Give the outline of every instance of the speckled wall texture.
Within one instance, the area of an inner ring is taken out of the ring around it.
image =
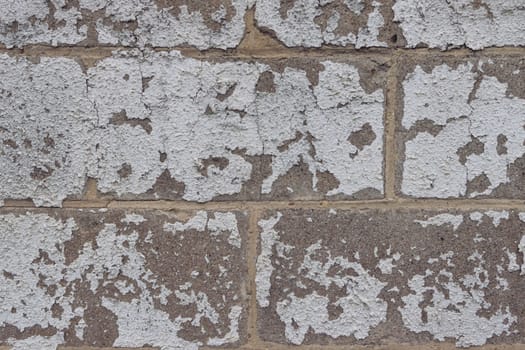
[[[27,350],[133,349],[190,350],[219,348],[251,350],[327,349],[450,349],[477,346],[492,350],[525,350],[525,0],[0,0],[0,349]]]

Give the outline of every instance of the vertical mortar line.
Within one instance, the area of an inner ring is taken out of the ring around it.
[[[249,339],[247,345],[254,347],[260,342],[257,329],[257,310],[256,287],[256,264],[258,240],[258,222],[261,215],[261,209],[253,206],[248,206],[249,218],[248,233],[248,237],[246,257],[248,272],[249,307],[247,331]]]
[[[400,54],[394,49],[391,60],[391,66],[387,74],[385,105],[385,118],[384,171],[384,183],[385,199],[390,200],[395,200],[396,198],[395,190],[396,172],[396,161],[397,157],[396,150],[396,114],[399,95],[398,90],[398,67],[400,59]]]

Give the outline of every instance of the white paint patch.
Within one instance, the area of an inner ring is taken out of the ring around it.
[[[415,47],[419,44],[444,49],[463,46],[476,50],[492,46],[525,46],[525,10],[521,1],[496,0],[484,1],[482,7],[471,1],[397,0],[393,6],[394,16],[394,21],[399,22],[408,47]]]
[[[381,3],[376,1],[372,2],[373,10],[367,17],[367,24],[358,29],[357,33],[348,32],[345,36],[337,32],[339,21],[347,21],[351,19],[341,18],[340,12],[333,12],[327,22],[326,29],[315,23],[315,19],[323,13],[323,7],[332,2],[331,0],[316,1],[308,0],[295,0],[292,7],[288,10],[284,19],[280,12],[281,3],[273,0],[257,0],[255,17],[259,26],[268,28],[274,31],[278,39],[287,46],[318,47],[324,44],[342,46],[353,45],[357,48],[364,47],[386,47],[387,44],[379,40],[379,30],[384,26],[384,19],[380,11]],[[347,8],[356,15],[362,15],[366,4],[361,0],[346,1]]]
[[[136,214],[126,214],[125,218],[121,220],[123,221],[121,222],[128,224],[132,223],[134,224],[138,224],[142,223],[146,221],[144,217],[142,215]]]
[[[223,234],[229,234],[228,243],[237,248],[241,248],[242,241],[239,230],[237,219],[234,213],[228,212],[215,212],[209,217],[207,211],[199,211],[184,223],[178,221],[174,223],[165,223],[163,227],[167,232],[177,233],[189,230],[195,230],[199,232],[203,232],[207,231],[212,236],[217,236]]]
[[[400,259],[401,255],[400,253],[396,253],[391,257],[385,258],[380,260],[377,265],[377,268],[379,268],[383,274],[391,274],[394,267],[396,267],[397,266],[393,264],[393,261],[397,261]]]
[[[464,63],[453,69],[445,64],[436,67],[428,74],[420,66],[416,67],[413,73],[409,74],[403,84],[404,94],[404,113],[402,124],[404,128],[409,129],[419,121],[426,121],[442,127],[441,131],[435,136],[427,132],[420,132],[412,139],[406,142],[405,159],[403,167],[402,192],[409,196],[442,198],[467,196],[467,183],[481,176],[489,180],[487,187],[480,192],[473,190],[468,196],[490,195],[499,185],[510,183],[510,179],[507,172],[510,165],[525,153],[523,142],[525,138],[525,100],[511,95],[507,94],[508,85],[491,76],[478,77],[471,63]],[[457,153],[474,139],[484,148],[480,154],[467,154],[462,161]],[[501,134],[506,137],[506,153],[498,152],[498,138]],[[478,89],[476,81],[479,77],[480,81]]]
[[[261,250],[256,263],[256,296],[259,307],[265,307],[269,306],[269,300],[271,285],[271,278],[274,268],[271,261],[273,246],[279,241],[279,233],[273,228],[279,221],[282,216],[281,212],[277,212],[275,216],[266,220],[261,220],[257,223],[262,230],[260,236]]]
[[[303,297],[298,297],[291,293],[285,299],[277,303],[276,310],[281,320],[285,325],[285,333],[287,340],[294,344],[301,344],[306,334],[310,329],[317,334],[325,334],[335,338],[342,336],[353,336],[357,339],[363,339],[368,336],[370,329],[386,319],[387,303],[378,297],[386,284],[372,276],[358,262],[351,262],[341,256],[332,258],[328,251],[328,257],[326,262],[319,261],[312,258],[316,251],[323,248],[320,241],[306,248],[306,254],[298,272],[306,278],[318,283],[329,291],[333,283],[339,288],[346,288],[346,294],[333,303],[343,310],[337,319],[330,320],[328,310],[329,298],[314,292]],[[352,269],[357,274],[356,276],[335,274],[335,276],[329,276],[329,270],[334,266],[340,266],[341,270]]]
[[[485,212],[485,216],[486,215],[493,219],[492,220],[494,226],[497,227],[500,225],[502,219],[509,219],[509,212],[507,211],[491,211],[493,210]]]
[[[523,222],[525,222],[525,214],[524,212],[520,212],[518,215],[520,220]]]
[[[471,216],[469,216],[472,221],[476,221],[478,226],[482,223],[483,214],[480,212],[474,212],[469,215]]]
[[[520,271],[520,266],[517,262],[517,255],[513,252],[509,251],[508,247],[507,249],[506,247],[505,250],[504,250],[507,256],[509,263],[508,261],[508,265],[507,270],[510,272]]]
[[[427,220],[415,220],[414,222],[418,223],[424,228],[430,225],[433,226],[441,226],[446,224],[454,226],[452,227],[455,232],[463,222],[463,215],[456,215],[445,213],[428,218]]]
[[[520,276],[521,275],[525,275],[525,234],[521,239],[519,243],[518,248],[519,252],[521,252],[523,256],[522,258],[523,262],[521,266]]]
[[[238,306],[233,306],[228,316],[230,321],[230,325],[229,332],[222,337],[211,338],[207,343],[208,346],[220,346],[226,344],[231,344],[236,342],[240,339],[239,336],[239,322],[242,312],[242,307]]]

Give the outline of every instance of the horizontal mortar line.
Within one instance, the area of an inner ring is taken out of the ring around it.
[[[62,207],[35,207],[31,201],[25,200],[5,200],[4,209],[69,209],[140,209],[163,210],[247,210],[256,209],[260,210],[269,209],[356,209],[381,209],[385,210],[398,209],[452,209],[464,210],[473,209],[508,209],[525,210],[525,200],[495,199],[422,199],[396,198],[391,200],[387,199],[346,201],[313,200],[247,201],[220,201],[200,203],[176,200],[67,200],[63,202]]]
[[[365,55],[376,56],[390,56],[394,54],[455,56],[513,55],[520,55],[525,54],[525,47],[517,47],[509,46],[484,48],[480,50],[474,50],[467,48],[458,48],[444,51],[436,48],[365,48],[357,49],[353,48],[337,47],[306,48],[300,47],[287,48],[233,49],[224,50],[218,49],[199,50],[195,48],[181,47],[148,47],[144,48],[120,46],[99,46],[95,47],[79,46],[65,46],[29,45],[22,48],[0,48],[0,53],[5,53],[23,56],[43,55],[82,58],[102,58],[110,56],[115,51],[152,51],[156,52],[171,51],[177,51],[188,57],[203,59],[229,58],[234,59],[305,57],[317,57],[351,55],[361,56]]]

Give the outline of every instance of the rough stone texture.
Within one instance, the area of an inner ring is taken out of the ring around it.
[[[15,350],[54,350],[59,343],[74,346],[86,345],[98,347],[156,347],[164,350],[179,349],[197,349],[200,345],[214,346],[239,344],[245,342],[246,306],[246,271],[244,254],[247,217],[243,212],[221,212],[165,213],[153,211],[102,210],[21,210],[0,212],[0,345],[13,345]]]
[[[521,296],[524,289],[525,212],[488,210],[465,212],[451,210],[446,212],[415,210],[296,210],[267,211],[258,222],[260,232],[256,279],[258,310],[258,329],[263,340],[292,344],[336,344],[427,343],[433,341],[454,342],[456,346],[463,347],[487,344],[524,342],[524,306]]]
[[[521,0],[396,0],[393,7],[394,15],[394,21],[399,22],[407,47],[424,46],[443,49],[465,46],[472,49],[477,50],[487,47],[516,46],[525,46],[525,3]]]
[[[383,114],[385,72],[387,68],[385,62],[302,59],[272,60],[257,63],[237,62],[205,62],[180,56],[177,52],[148,53],[122,52],[98,62],[84,74],[73,60],[48,58],[35,65],[26,60],[3,56],[0,85],[4,94],[13,98],[0,100],[6,118],[0,119],[0,137],[5,146],[0,156],[6,170],[0,174],[3,186],[0,190],[0,199],[32,198],[37,205],[58,205],[64,197],[81,194],[86,176],[97,179],[99,192],[119,198],[182,199],[201,202],[215,199],[314,198],[379,198],[383,192]],[[55,142],[44,150],[48,131]],[[34,146],[25,146],[26,137]],[[25,79],[14,79],[17,74]],[[44,91],[49,86],[58,88]]]
[[[244,16],[247,8],[253,5],[253,0],[219,0],[205,1],[171,0],[26,0],[20,1],[0,0],[0,42],[9,47],[21,47],[31,44],[41,44],[57,46],[64,45],[80,45],[87,46],[98,45],[149,46],[171,47],[187,45],[194,46],[200,49],[215,48],[223,49],[237,47],[244,34]]]
[[[399,151],[398,192],[405,196],[446,198],[451,197],[475,197],[484,196],[514,198],[525,198],[525,62],[522,57],[506,57],[458,60],[450,58],[436,57],[422,61],[408,59],[401,65],[403,70],[401,74],[403,99],[399,102],[398,117],[398,147]]]

